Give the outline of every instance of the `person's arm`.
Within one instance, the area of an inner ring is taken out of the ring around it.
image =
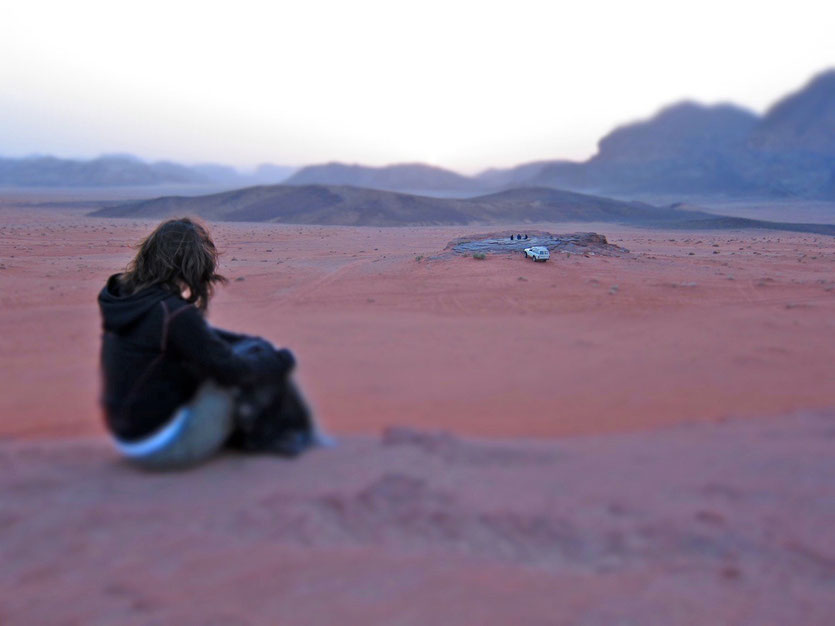
[[[212,326],[211,329],[220,339],[227,343],[233,344],[245,340],[254,338],[254,336],[246,334],[231,331]]]
[[[283,376],[289,372],[295,363],[295,359],[290,351],[285,349],[259,352],[255,357],[244,357],[234,352],[230,344],[225,341],[208,325],[203,316],[192,304],[173,313],[168,330],[168,340],[170,347],[202,377],[211,378],[223,386],[249,385]]]

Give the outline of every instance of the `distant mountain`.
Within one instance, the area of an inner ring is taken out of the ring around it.
[[[106,187],[184,184],[188,185],[241,186],[264,182],[274,183],[282,181],[293,172],[294,168],[263,164],[252,174],[245,174],[229,166],[208,163],[188,166],[168,161],[145,162],[132,155],[112,154],[89,160],[63,159],[50,156],[38,156],[22,158],[0,158],[0,185],[43,187]]]
[[[579,168],[557,163],[545,168],[528,184],[544,184],[624,192],[650,190],[660,192],[708,193],[732,189],[751,191],[752,187],[737,169],[737,161],[749,135],[759,121],[755,114],[731,105],[703,106],[688,101],[665,108],[650,120],[620,127],[600,140],[598,153]]]
[[[817,75],[801,90],[782,99],[770,108],[749,138],[750,147],[758,152],[767,153],[800,153],[835,158],[835,68]]]
[[[607,222],[637,222],[660,221],[676,216],[669,209],[656,207],[642,202],[621,201],[609,198],[550,188],[527,187],[508,190],[464,200],[470,207],[472,217],[493,222],[574,222],[598,221]]]
[[[86,161],[63,159],[48,156],[17,159],[0,159],[0,184],[24,186],[114,186],[195,183],[199,184],[208,182],[203,175],[178,164],[167,162],[145,163],[134,157],[123,155],[112,155]]]
[[[234,168],[226,165],[211,163],[204,163],[191,166],[189,169],[209,182],[220,184],[242,184],[242,177],[240,172]]]
[[[666,107],[650,119],[618,127],[599,141],[597,154],[585,162],[553,161],[536,162],[505,170],[487,170],[477,177],[484,182],[501,186],[544,186],[607,194],[658,193],[679,193],[684,195],[717,194],[743,196],[785,196],[835,199],[835,69],[816,76],[802,89],[779,101],[762,117],[733,105],[708,106],[687,102]]]
[[[788,196],[819,196],[835,198],[835,69],[816,76],[801,90],[782,99],[769,109],[762,120],[748,138],[748,148],[755,166],[748,175],[757,182],[759,187],[768,189],[772,194]]]
[[[260,184],[279,184],[285,181],[299,169],[295,167],[283,166],[265,163],[258,166],[255,171],[250,177],[253,183]]]
[[[385,191],[342,186],[304,185],[276,185],[251,187],[234,191],[195,197],[165,197],[142,201],[129,202],[98,210],[90,215],[105,217],[142,217],[157,218],[188,214],[216,221],[241,221],[336,225],[373,225],[377,226],[459,224],[467,223],[472,218],[462,210],[464,206],[460,200],[433,198]]]
[[[663,109],[650,120],[619,127],[600,139],[598,153],[591,162],[652,162],[662,160],[696,159],[712,153],[738,149],[759,121],[754,113],[729,104],[706,106],[691,102],[683,102]]]
[[[362,226],[407,226],[488,223],[561,222],[610,222],[650,227],[708,229],[737,228],[769,228],[835,235],[835,225],[783,224],[719,216],[698,211],[655,206],[546,188],[517,189],[466,199],[429,197],[345,186],[307,185],[303,186],[277,185],[252,187],[228,192],[194,197],[173,196],[118,204],[94,211],[90,216],[103,217],[161,218],[170,216],[193,215],[216,221],[239,221]]]
[[[568,161],[537,161],[523,164],[508,168],[490,168],[479,173],[475,178],[485,186],[491,188],[510,188],[525,184],[538,176],[544,168],[552,166],[559,163],[569,163],[577,165]]]
[[[191,168],[174,162],[166,161],[160,161],[147,164],[156,177],[151,179],[153,185],[157,181],[164,183],[181,183],[202,184],[212,182],[207,176]],[[137,163],[140,167],[145,164],[137,160]],[[107,176],[104,181],[110,180]]]
[[[600,140],[597,154],[584,163],[558,161],[542,164],[537,172],[523,184],[615,193],[643,191],[693,193],[721,192],[730,188],[752,192],[754,185],[746,181],[738,170],[737,161],[748,136],[759,121],[755,114],[731,105],[703,106],[689,101],[665,108],[649,120],[619,127]]]
[[[335,185],[348,185],[372,189],[410,191],[476,191],[484,187],[479,181],[441,168],[418,163],[400,164],[378,167],[359,166],[333,162],[326,164],[305,167],[283,182],[288,185],[307,185],[312,184]]]
[[[264,163],[259,165],[252,173],[244,173],[232,167],[218,164],[200,164],[189,167],[190,169],[206,177],[210,182],[215,184],[240,186],[264,184],[278,184],[283,182],[299,168]]]
[[[229,187],[263,184],[346,186],[429,195],[457,197],[523,187],[567,189],[582,193],[625,197],[655,194],[693,196],[710,194],[735,197],[789,197],[835,199],[835,68],[815,76],[807,85],[777,102],[762,117],[732,104],[708,106],[686,101],[666,107],[650,118],[618,127],[599,141],[597,154],[582,163],[563,160],[538,161],[509,168],[487,170],[472,178],[419,162],[376,167],[338,163],[312,165],[299,170],[264,163],[249,175],[218,163],[186,166],[170,162],[146,163],[129,155],[110,155],[87,161],[39,157],[0,160],[0,185],[43,186],[109,186],[181,184]]]

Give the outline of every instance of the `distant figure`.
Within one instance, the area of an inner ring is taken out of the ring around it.
[[[516,237],[517,240],[521,240],[521,235],[519,234],[517,234]]]
[[[175,469],[199,464],[225,447],[292,456],[324,440],[318,436],[312,416],[290,375],[295,363],[294,355],[285,348],[278,349],[262,338],[213,328],[204,318],[214,284],[227,281],[217,271],[217,251],[205,227],[187,218],[162,222],[139,246],[139,251],[123,273],[112,275],[98,297],[103,323],[101,362],[104,383],[102,401],[107,425],[120,452],[133,463],[149,469]]]
[[[528,235],[526,233],[524,236],[525,241],[526,240],[528,239]]]
[[[512,241],[514,240],[514,236],[512,235],[510,235],[510,240]]]

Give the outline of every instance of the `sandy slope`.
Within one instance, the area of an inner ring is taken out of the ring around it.
[[[553,624],[578,626],[711,624],[778,624],[829,625],[835,608],[834,484],[835,415],[831,412],[678,427],[648,433],[575,438],[553,443],[516,441],[492,443],[401,430],[380,438],[347,437],[337,449],[314,452],[295,462],[230,455],[186,474],[146,475],[124,466],[100,439],[68,439],[58,442],[8,442],[0,444],[0,484],[5,495],[0,506],[0,621],[4,624],[364,624]]]
[[[218,325],[260,333],[297,351],[301,378],[326,426],[343,438],[342,446],[294,461],[230,456],[182,475],[144,475],[117,461],[102,431],[96,402],[99,328],[95,297],[107,275],[126,264],[134,244],[154,223],[84,218],[80,210],[26,211],[0,206],[0,502],[0,624],[426,624],[828,624],[833,611],[835,494],[832,485],[835,331],[835,240],[821,236],[755,232],[665,233],[586,225],[633,252],[626,258],[562,256],[538,265],[518,257],[462,258],[440,254],[447,242],[467,232],[457,228],[379,229],[213,224],[230,283],[215,300],[210,318]],[[456,433],[457,437],[381,430],[391,425]],[[577,230],[573,225],[538,225],[554,232]]]

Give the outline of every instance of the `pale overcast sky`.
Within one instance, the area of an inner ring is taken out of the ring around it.
[[[575,0],[571,2],[420,0],[411,2],[356,0],[282,2],[145,0],[141,2],[0,0],[0,156],[46,153],[69,157],[88,157],[107,152],[129,152],[147,159],[229,163],[243,168],[262,162],[297,165],[334,160],[378,165],[395,162],[423,161],[467,172],[539,159],[584,159],[595,152],[597,139],[617,125],[651,115],[661,106],[686,98],[711,103],[730,101],[761,112],[777,98],[802,86],[813,74],[835,65],[835,3],[828,1],[765,2],[641,0],[621,1]]]

